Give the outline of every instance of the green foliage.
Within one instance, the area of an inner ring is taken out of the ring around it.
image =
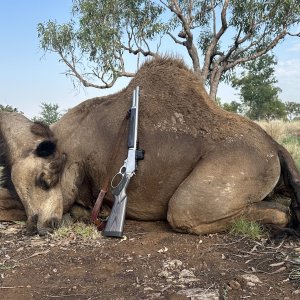
[[[174,53],[174,45],[185,48],[191,60],[194,70],[205,82],[210,84],[210,94],[214,99],[219,81],[228,79],[232,70],[237,66],[257,58],[269,52],[288,35],[297,35],[297,25],[300,21],[300,5],[299,0],[278,0],[274,1],[256,0],[247,1],[239,0],[228,1],[190,0],[173,1],[129,0],[73,0],[72,15],[70,21],[64,24],[59,24],[55,21],[50,21],[38,24],[38,32],[41,48],[47,51],[58,53],[60,59],[67,67],[66,74],[79,80],[82,85],[98,88],[110,88],[120,76],[134,76],[133,71],[127,69],[126,59],[129,53],[135,55],[139,53],[145,56],[155,56],[163,38],[167,42],[170,50]]]
[[[93,76],[102,83],[104,87],[110,87],[119,76],[131,76],[131,74],[125,72],[124,60],[123,56],[125,51],[135,54],[137,54],[142,43],[153,40],[163,29],[163,24],[159,19],[160,14],[163,12],[163,8],[149,0],[105,0],[101,1],[97,0],[74,0],[72,9],[73,17],[69,23],[60,25],[53,21],[49,21],[44,24],[38,24],[38,34],[42,49],[58,53],[61,59],[67,66],[69,70],[67,74],[76,76],[84,86],[103,87],[99,85],[89,85],[88,80]],[[85,71],[87,67],[93,71]],[[76,70],[79,64],[80,71]]]
[[[239,235],[247,237],[251,239],[256,240],[260,238],[265,235],[266,235],[266,233],[258,223],[254,221],[248,221],[242,218],[239,218],[234,221],[231,226],[230,232],[235,235]]]
[[[6,106],[0,104],[0,111],[15,112],[17,112],[22,114],[24,113],[20,111],[16,108],[14,108],[10,105],[6,105]]]
[[[286,108],[284,103],[279,100],[278,95],[280,89],[273,84],[277,82],[274,76],[274,66],[276,65],[276,61],[273,55],[264,55],[258,59],[245,64],[244,67],[246,71],[243,72],[241,78],[233,77],[232,82],[232,86],[235,88],[240,89],[240,95],[241,101],[244,107],[245,113],[248,117],[255,120],[264,119],[270,119],[274,118],[278,119],[282,118],[286,118]]]
[[[287,137],[286,135],[284,139],[283,137],[282,143],[285,144],[292,143],[296,143],[299,147],[300,149],[300,138],[299,136],[287,135]]]
[[[88,225],[81,222],[78,222],[71,225],[67,225],[59,227],[54,233],[54,238],[59,239],[63,239],[72,238],[70,239],[80,238],[84,240],[93,239],[97,239],[101,238],[101,234],[100,233],[94,225]]]
[[[42,110],[39,116],[32,119],[34,121],[38,121],[43,122],[49,125],[54,123],[58,121],[61,118],[62,114],[63,113],[59,112],[59,108],[58,104],[50,104],[43,102],[42,102],[41,106]]]
[[[242,112],[242,107],[241,103],[239,103],[235,101],[231,101],[230,103],[224,103],[222,107],[223,107],[224,110],[231,112],[238,113]]]

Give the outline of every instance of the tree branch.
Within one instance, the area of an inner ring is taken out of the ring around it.
[[[121,47],[125,50],[132,54],[136,55],[140,53],[144,56],[152,56],[154,57],[158,54],[155,52],[151,51],[149,46],[145,39],[143,39],[143,41],[147,48],[147,50],[145,50],[141,47],[139,42],[136,39],[136,37],[133,31],[133,29],[131,26],[131,30],[130,32],[128,28],[126,28],[128,38],[128,42],[127,44],[128,46],[123,45],[125,44],[121,44]],[[133,49],[133,45],[136,45],[136,49]]]
[[[116,76],[112,76],[112,80],[108,83],[104,78],[105,74],[103,72],[101,77],[93,71],[93,75],[100,79],[103,84],[103,85],[94,84],[94,83],[88,81],[76,70],[75,65],[75,58],[72,54],[72,63],[69,62],[65,57],[61,51],[57,51],[63,62],[67,65],[71,72],[67,72],[68,75],[76,77],[85,87],[91,87],[100,89],[104,89],[112,87],[114,85],[118,78],[122,76],[127,77],[134,77],[136,73],[131,73],[122,71],[118,71]]]
[[[187,20],[183,14],[178,4],[177,0],[171,0],[172,4],[173,5],[167,5],[167,6],[178,18],[181,22],[183,26],[183,29],[186,35],[186,40],[183,44],[186,48],[190,57],[192,60],[194,72],[199,76],[201,75],[200,61],[199,60],[197,48],[195,46],[193,42],[193,35],[190,28]]]
[[[185,46],[185,42],[179,40],[173,35],[169,32],[166,33],[173,39],[173,41],[177,44],[179,44]]]
[[[269,43],[266,47],[259,51],[253,54],[248,56],[249,57],[244,57],[236,60],[232,62],[227,64],[224,70],[228,70],[234,67],[239,64],[252,60],[253,60],[265,54],[276,46],[280,40],[284,38],[287,33],[285,30],[284,30]]]
[[[295,33],[293,34],[289,32],[287,32],[287,35],[291,36],[295,36],[300,37],[300,31],[299,33]]]
[[[208,76],[211,63],[215,54],[215,49],[217,45],[218,42],[228,27],[227,21],[226,18],[227,9],[229,4],[229,0],[225,0],[224,3],[221,13],[221,27],[217,33],[216,32],[216,28],[214,28],[214,35],[212,38],[211,42],[206,51],[203,68],[202,71],[202,78],[204,82],[205,82]]]

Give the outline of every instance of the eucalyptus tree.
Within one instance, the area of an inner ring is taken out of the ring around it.
[[[220,81],[228,79],[231,72],[238,66],[246,62],[254,60],[272,50],[279,43],[289,36],[299,37],[300,9],[300,0],[141,0],[73,0],[72,13],[69,23],[59,24],[54,21],[38,24],[38,33],[42,50],[58,53],[60,59],[67,67],[66,74],[79,81],[86,87],[105,88],[111,87],[120,76],[130,77],[135,75],[132,66],[132,59],[128,59],[129,55],[156,56],[160,51],[167,52],[182,48],[186,54],[194,71],[206,86],[212,98],[215,98]]]
[[[243,112],[250,118],[256,120],[265,119],[269,120],[273,118],[280,119],[285,119],[287,115],[285,105],[279,98],[279,93],[282,90],[274,85],[277,83],[274,73],[277,62],[273,55],[266,54],[253,61],[247,62],[244,66],[244,70],[239,77],[234,76],[232,79],[232,87],[239,89]]]

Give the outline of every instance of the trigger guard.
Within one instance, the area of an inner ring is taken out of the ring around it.
[[[111,181],[111,188],[114,189],[118,188],[121,183],[122,182],[125,175],[124,173],[118,172],[118,173],[114,175]],[[118,176],[121,176],[121,178],[117,184],[118,185],[113,185],[113,183],[114,179]]]
[[[115,185],[115,187],[111,185],[112,189],[112,191],[111,189],[113,195],[119,195],[123,189],[127,182],[130,178],[129,176],[126,176],[126,174],[122,174],[122,177],[120,181],[116,187]],[[117,175],[116,173],[115,177]]]

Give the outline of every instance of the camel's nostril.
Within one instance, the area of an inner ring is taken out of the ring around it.
[[[49,219],[45,222],[40,223],[37,227],[38,233],[40,236],[44,236],[48,234],[49,233],[53,233],[55,229],[57,229],[60,225],[60,221],[58,218],[54,217],[50,219]]]
[[[36,214],[28,218],[26,225],[26,230],[28,235],[33,235],[38,233],[37,227],[38,215]]]
[[[31,217],[31,222],[37,224],[38,218],[38,214],[36,214]]]
[[[40,236],[45,236],[45,235],[53,233],[53,229],[49,227],[45,227],[47,228],[40,228],[38,232]]]
[[[58,218],[52,218],[49,222],[49,227],[55,229],[57,229],[59,226],[60,222]]]

